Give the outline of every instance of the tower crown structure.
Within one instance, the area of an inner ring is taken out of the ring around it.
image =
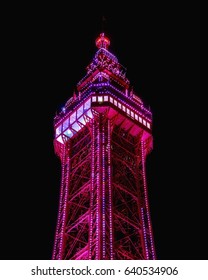
[[[126,70],[118,61],[117,57],[109,51],[110,41],[102,32],[95,42],[98,49],[90,64],[86,67],[87,73],[77,84],[76,90],[71,98],[66,103],[63,109],[54,119],[54,143],[55,153],[60,157],[62,168],[59,209],[53,254],[53,259],[155,259],[155,253],[149,207],[145,170],[145,158],[152,149],[152,114],[144,105],[140,97],[133,91],[129,81],[126,76]]]
[[[110,40],[103,34],[105,33],[101,33],[100,35],[96,40],[96,45],[99,49],[102,48],[108,49],[108,48],[110,44]]]

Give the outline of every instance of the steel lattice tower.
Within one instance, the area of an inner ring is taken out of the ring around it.
[[[145,162],[147,154],[152,150],[152,113],[145,108],[143,102],[133,91],[129,81],[126,77],[126,69],[119,63],[117,58],[108,50],[110,43],[109,39],[102,32],[96,40],[97,51],[92,61],[87,68],[87,74],[77,85],[77,90],[66,103],[64,108],[54,119],[55,138],[54,143],[55,152],[61,160],[62,171],[59,208],[53,255],[53,259],[86,260],[124,260],[155,259],[155,253],[153,237],[148,200],[148,195],[145,174]]]

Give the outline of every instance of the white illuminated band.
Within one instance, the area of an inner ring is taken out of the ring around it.
[[[137,114],[134,108],[134,111],[133,111],[128,108],[133,108],[128,105],[127,106],[125,105],[127,104],[123,105],[125,102],[122,101],[118,102],[117,99],[112,98],[111,96],[106,95],[102,96],[102,95],[100,96],[93,96],[92,98],[92,102],[96,102],[100,103],[105,102],[109,100],[109,102],[113,104],[115,106],[124,111],[127,115],[133,119],[137,120],[138,121],[145,126],[147,126],[150,130],[150,123],[146,120],[149,120],[151,122],[148,118],[143,119],[141,116],[137,116],[140,114],[138,112]]]

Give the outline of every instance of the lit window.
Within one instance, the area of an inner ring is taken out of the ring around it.
[[[131,117],[134,118],[134,112],[131,111]]]
[[[65,130],[68,126],[69,119],[68,119],[64,121],[63,124],[63,130]]]
[[[108,96],[104,96],[104,101],[108,101]]]
[[[63,140],[61,134],[57,139],[57,141],[63,144]]]
[[[126,107],[122,105],[122,110],[125,112],[126,111]]]
[[[114,98],[110,97],[110,102],[113,103],[113,99]]]
[[[72,124],[76,119],[76,112],[74,112],[70,117],[70,124]]]
[[[150,128],[150,124],[151,123],[147,122],[147,127]]]
[[[103,97],[102,96],[98,96],[98,102],[103,102]]]
[[[78,108],[77,113],[77,118],[79,118],[83,113],[83,106],[82,106]]]
[[[91,99],[90,99],[84,103],[84,110],[86,110],[90,108],[91,104]]]
[[[135,114],[135,119],[138,120],[138,116],[139,115]]]
[[[72,126],[72,127],[75,131],[79,131],[81,128],[76,121]]]
[[[118,106],[121,110],[121,105],[118,101]]]
[[[57,136],[61,133],[62,129],[62,125],[61,125],[57,127],[56,130],[56,136]]]
[[[142,118],[140,117],[139,117],[139,122],[143,123],[142,122]]]
[[[118,101],[114,100],[114,105],[117,106],[117,102]]]
[[[146,120],[143,119],[143,123],[146,127]]]
[[[96,102],[96,96],[93,96],[92,98],[92,102]]]
[[[128,108],[127,110],[127,114],[130,114],[130,110]]]
[[[86,122],[83,116],[78,119],[78,120],[81,124],[85,125],[86,123]]]
[[[65,135],[70,138],[74,135],[73,134],[71,130],[69,129],[68,129],[64,132],[64,136]]]
[[[88,117],[92,118],[93,116],[91,110],[88,110],[86,114]]]

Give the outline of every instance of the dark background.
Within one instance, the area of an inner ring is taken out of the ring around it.
[[[71,96],[77,83],[86,74],[85,69],[96,52],[95,40],[103,29],[111,41],[110,51],[117,56],[119,62],[127,68],[127,76],[137,93],[151,109],[153,114],[153,126],[154,148],[147,160],[147,178],[151,213],[157,258],[166,260],[181,259],[207,259],[207,240],[208,232],[206,227],[207,207],[205,191],[207,187],[206,170],[206,143],[204,136],[207,126],[205,122],[205,113],[202,109],[203,104],[197,66],[199,52],[200,37],[195,30],[195,16],[189,16],[187,10],[173,9],[159,6],[136,10],[133,6],[122,14],[118,11],[109,15],[100,8],[100,13],[81,13],[82,8],[52,6],[46,7],[18,7],[18,11],[13,7],[3,25],[5,38],[2,44],[6,49],[2,53],[3,63],[2,100],[1,166],[0,215],[1,222],[0,235],[0,259],[51,259],[57,218],[60,181],[60,162],[54,153],[53,144],[53,118]],[[103,13],[105,18],[102,22]]]

